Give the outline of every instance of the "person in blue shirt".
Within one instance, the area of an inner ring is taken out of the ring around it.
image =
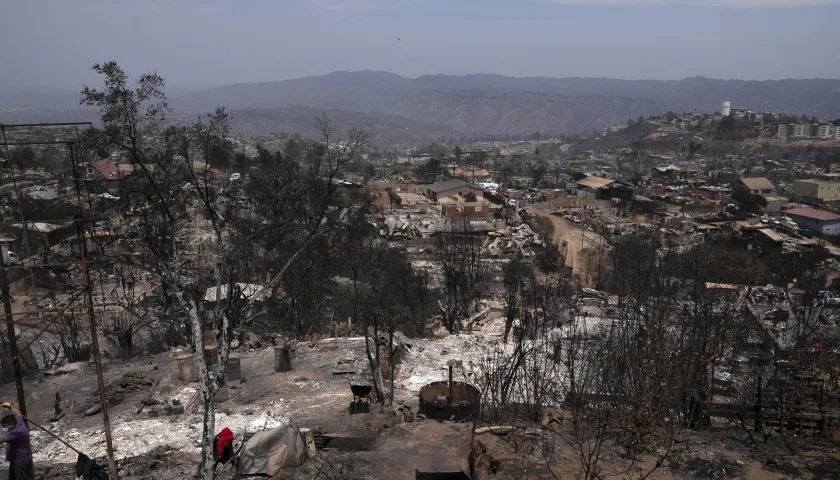
[[[9,402],[2,402],[1,406],[11,411],[12,415],[7,415],[0,420],[0,426],[2,426],[2,434],[0,434],[0,443],[7,443],[6,452],[6,459],[9,463],[9,480],[35,480],[29,429],[21,412]]]

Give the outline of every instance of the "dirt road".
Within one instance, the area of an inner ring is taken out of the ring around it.
[[[565,219],[555,216],[544,210],[531,206],[527,208],[531,214],[542,216],[552,221],[554,228],[554,242],[561,248],[561,253],[565,252],[566,265],[572,267],[573,275],[577,277],[588,286],[595,281],[594,272],[596,265],[592,264],[597,262],[599,248],[608,249],[608,244],[602,236],[592,231],[583,228]],[[592,255],[587,255],[586,252],[594,252],[594,259],[589,259]]]

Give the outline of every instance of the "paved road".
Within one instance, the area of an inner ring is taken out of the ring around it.
[[[579,277],[587,285],[594,280],[592,273],[594,265],[588,265],[592,262],[587,261],[587,256],[580,253],[585,249],[597,250],[600,245],[608,249],[608,244],[604,238],[595,232],[585,229],[563,218],[551,215],[548,211],[530,205],[528,209],[530,213],[545,217],[551,220],[554,226],[554,242],[563,250],[565,241],[566,259],[566,265],[572,267],[573,274]]]

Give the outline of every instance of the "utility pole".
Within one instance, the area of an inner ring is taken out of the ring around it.
[[[16,336],[11,305],[11,299],[10,290],[6,273],[4,254],[0,247],[0,287],[2,287],[2,298],[5,316],[7,333],[9,345],[9,354],[11,358],[17,393],[18,407],[25,418],[27,415],[25,397],[23,387],[20,363],[20,357],[16,341]]]
[[[82,271],[85,277],[87,310],[91,332],[91,348],[94,358],[105,437],[108,461],[109,475],[112,480],[118,480],[118,474],[113,445],[105,384],[96,324],[92,292],[93,288],[87,258],[87,247],[84,228],[84,205],[82,201],[80,181],[78,175],[74,151],[72,143],[68,143],[72,164],[72,169],[76,187],[79,207],[79,218],[77,224],[77,235]]]
[[[5,254],[0,247],[0,299],[2,299],[7,331],[9,347],[9,355],[11,359],[16,386],[16,390],[19,410],[26,416],[27,412],[26,404],[22,381],[21,366],[21,356],[18,348],[11,304],[11,298],[6,265],[7,247]],[[6,161],[8,165],[13,187],[24,232],[23,239],[23,245],[26,253],[25,257],[31,258],[28,241],[28,223],[20,207],[20,194],[16,177],[11,159],[10,146],[66,144],[66,142],[58,140],[8,142],[6,133],[7,129],[38,127],[92,125],[92,122],[67,122],[65,123],[16,124],[6,124],[0,123],[0,137],[6,153]],[[4,221],[13,220],[10,218],[4,218]],[[27,271],[31,273],[31,264]],[[24,277],[24,287],[27,285]],[[4,216],[10,212],[3,212]]]

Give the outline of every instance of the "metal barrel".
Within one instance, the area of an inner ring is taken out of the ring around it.
[[[290,357],[291,348],[289,344],[282,345],[275,346],[275,371],[280,372],[286,372],[291,370],[291,355]]]
[[[194,382],[198,381],[198,376],[195,361],[195,354],[182,354],[177,357],[177,361],[179,372],[179,380],[183,382]]]
[[[241,362],[240,358],[236,357],[229,357],[226,365],[225,374],[225,378],[228,380],[237,380],[241,379]]]
[[[213,366],[217,364],[217,346],[205,346],[204,352],[206,356],[204,356],[206,364],[208,368]]]

